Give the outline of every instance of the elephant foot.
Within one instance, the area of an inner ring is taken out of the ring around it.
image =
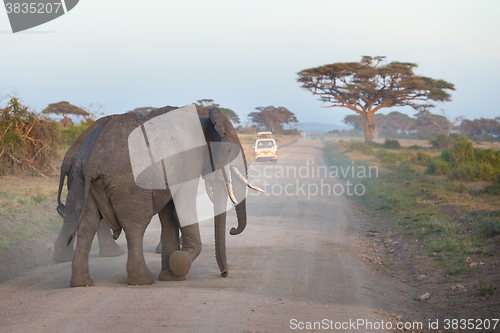
[[[149,285],[154,283],[155,282],[155,278],[153,274],[148,270],[147,269],[147,273],[139,276],[140,275],[129,275],[127,279],[127,283],[130,285]]]
[[[156,251],[156,253],[161,254],[162,254],[162,243],[161,240],[157,246]]]
[[[169,267],[172,272],[175,276],[180,277],[184,276],[189,272],[191,264],[191,259],[189,255],[185,252],[181,251],[175,251],[170,255],[169,260]]]
[[[160,273],[159,280],[162,281],[181,281],[185,280],[185,276],[175,276],[170,269],[166,269]]]
[[[75,252],[75,250],[69,247],[64,249],[64,250],[57,249],[57,246],[53,255],[53,259],[57,262],[61,263],[71,261],[73,260]]]
[[[78,276],[72,275],[71,281],[70,284],[71,287],[78,287],[93,286],[94,284],[92,279],[88,276]]]
[[[119,256],[125,253],[125,251],[114,241],[104,245],[99,244],[99,256],[104,257],[112,257]]]

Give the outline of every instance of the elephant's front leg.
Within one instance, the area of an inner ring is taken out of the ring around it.
[[[144,285],[153,284],[155,280],[155,277],[147,267],[145,261],[143,251],[143,238],[148,222],[142,223],[143,222],[136,224],[134,228],[124,228],[126,236],[128,248],[127,273],[128,273],[127,283],[131,285]]]
[[[201,251],[201,239],[198,224],[195,224],[180,228],[182,232],[183,245],[181,250],[179,239],[179,222],[173,202],[169,202],[162,210],[159,214],[162,226],[162,271],[160,275],[160,280],[167,281],[176,280],[174,281],[184,280],[186,275],[189,271],[191,264],[197,257]]]
[[[180,280],[185,280],[184,276],[179,277],[174,275],[170,269],[169,262],[170,255],[174,252],[180,250],[179,237],[179,224],[175,217],[175,207],[172,200],[159,212],[159,216],[162,228],[161,239],[160,243],[157,247],[161,247],[162,261],[162,267],[159,279],[163,281]]]
[[[77,234],[77,243],[76,250],[72,265],[72,275],[70,283],[71,287],[92,286],[93,282],[89,275],[89,254],[92,242],[93,239],[99,225],[100,217],[97,207],[92,199],[88,199],[86,204]],[[72,217],[66,215],[65,219],[68,218]]]

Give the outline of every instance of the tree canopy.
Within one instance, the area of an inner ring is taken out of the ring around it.
[[[158,108],[153,107],[149,106],[151,107],[138,107],[132,110],[127,112],[128,113],[134,113],[139,114],[143,116],[147,116],[150,112],[157,109]]]
[[[299,123],[295,115],[285,107],[280,107],[268,106],[266,107],[259,107],[255,108],[260,112],[254,112],[250,113],[248,117],[252,120],[252,122],[262,127],[266,127],[274,132],[277,128],[281,128],[283,124],[287,124],[293,126],[294,123]]]
[[[301,87],[318,96],[321,101],[330,104],[326,107],[345,107],[364,117],[365,121],[365,142],[373,141],[373,132],[375,125],[373,121],[374,113],[383,108],[398,106],[410,106],[418,108],[425,103],[450,101],[451,97],[447,90],[454,90],[454,85],[446,81],[433,79],[429,77],[416,75],[413,71],[417,64],[406,62],[397,62],[385,63],[383,56],[372,57],[363,55],[361,62],[336,63],[303,70],[298,73],[299,77],[297,81],[301,84]]]
[[[205,107],[209,108],[210,106],[214,106],[219,108],[233,123],[238,123],[239,125],[240,121],[239,116],[232,110],[228,108],[224,108],[219,106],[219,104],[214,103],[214,100],[210,99],[200,99],[202,100],[197,100],[197,102],[201,107]]]
[[[60,102],[51,104],[41,112],[44,114],[52,114],[61,115],[66,118],[68,114],[70,114],[80,116],[90,116],[89,112],[86,111],[79,107],[73,105],[66,101],[62,101]]]

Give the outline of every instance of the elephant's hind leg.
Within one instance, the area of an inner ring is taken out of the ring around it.
[[[73,232],[76,227],[76,223],[63,223],[63,225],[59,235],[54,245],[54,250],[53,259],[58,262],[62,263],[63,262],[72,261],[75,253],[74,246],[74,240],[68,245],[67,243],[68,239]]]
[[[98,239],[99,245],[99,256],[104,257],[112,257],[121,255],[125,253],[125,252],[116,242],[113,238],[111,230],[103,218],[99,225],[97,232]]]
[[[71,287],[92,286],[93,282],[89,275],[89,254],[92,242],[93,239],[99,225],[100,217],[97,207],[93,200],[88,200],[85,209],[84,215],[80,224],[77,234],[77,243],[76,250],[72,265],[72,270]]]
[[[127,283],[131,285],[144,285],[153,284],[155,280],[155,277],[147,267],[145,262],[143,250],[143,238],[148,222],[142,223],[143,222],[135,224],[136,228],[130,229],[124,228],[126,236],[128,248],[127,273],[128,273]]]

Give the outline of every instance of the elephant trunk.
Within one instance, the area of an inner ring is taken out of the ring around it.
[[[226,215],[227,195],[225,189],[225,184],[221,181],[214,181],[212,184],[213,195],[214,199],[214,210],[215,219],[214,217],[215,235],[215,252],[216,258],[222,277],[227,277],[228,273],[228,269],[226,253],[225,230],[226,232]]]
[[[246,203],[246,199],[244,199],[244,200],[237,204],[235,208],[238,222],[238,224],[237,228],[233,228],[230,230],[230,234],[233,235],[237,235],[244,231],[246,227],[247,222]]]

